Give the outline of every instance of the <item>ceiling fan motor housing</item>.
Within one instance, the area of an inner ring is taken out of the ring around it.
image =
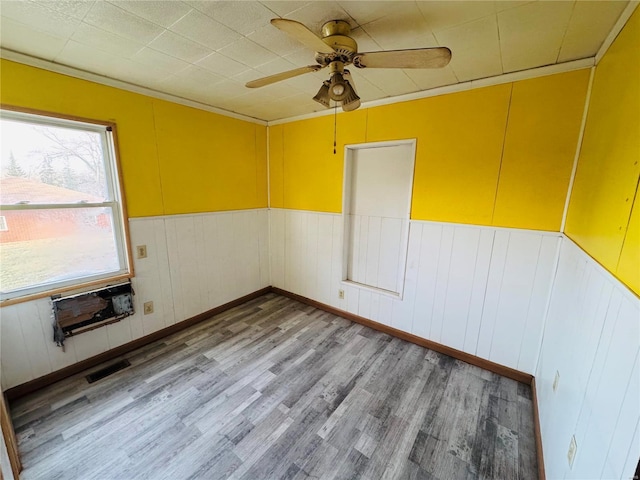
[[[352,27],[347,22],[340,20],[333,20],[323,24],[322,31],[323,36],[322,41],[331,47],[335,51],[332,53],[325,53],[317,52],[315,58],[320,65],[326,66],[335,61],[340,61],[347,64],[351,63],[358,49],[356,41],[352,38],[348,36]]]

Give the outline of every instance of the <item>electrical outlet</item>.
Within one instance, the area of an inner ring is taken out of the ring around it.
[[[577,444],[575,439],[575,435],[572,435],[567,455],[568,461],[570,468],[572,468],[577,450]]]
[[[139,259],[146,258],[147,256],[147,249],[146,245],[138,245],[140,246],[136,246],[136,250],[137,258]]]
[[[560,376],[559,371],[556,371],[556,372],[552,387],[554,393],[556,392],[559,384]]]
[[[341,289],[338,291],[338,295],[339,299],[344,299],[344,291],[345,290]]]
[[[154,309],[153,302],[151,301],[147,302],[146,301],[143,305],[143,311],[145,315],[153,313]]]

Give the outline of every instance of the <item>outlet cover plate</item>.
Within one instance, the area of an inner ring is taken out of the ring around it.
[[[136,246],[136,255],[138,259],[146,258],[147,256],[147,249],[146,245],[140,245]]]
[[[145,302],[143,305],[143,310],[145,315],[153,313],[154,309],[152,300],[148,302]]]
[[[342,289],[340,289],[338,293],[339,300],[340,299],[344,299],[344,290]]]

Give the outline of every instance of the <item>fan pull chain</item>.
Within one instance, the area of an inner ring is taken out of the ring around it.
[[[333,148],[334,146],[333,153],[335,156],[336,152],[336,142],[337,122],[337,101],[334,107],[334,137]]]

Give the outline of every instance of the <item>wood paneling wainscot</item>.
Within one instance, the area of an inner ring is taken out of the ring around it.
[[[272,286],[285,290],[411,334],[529,374],[535,371],[546,311],[561,235],[556,233],[415,221],[411,220],[404,294],[402,298],[377,290],[359,288],[353,284],[342,282],[342,249],[343,219],[341,215],[303,211],[270,209]],[[339,299],[338,290],[344,290],[344,299]]]

